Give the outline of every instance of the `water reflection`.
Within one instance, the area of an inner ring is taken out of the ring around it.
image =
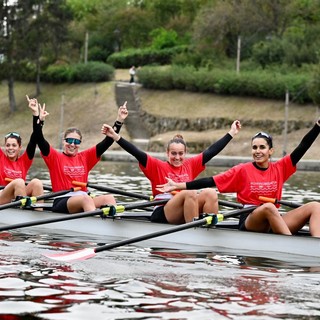
[[[94,315],[95,319],[244,319],[260,317],[289,319],[299,315],[299,320],[312,315],[316,316],[320,314],[316,306],[319,298],[319,275],[307,273],[305,269],[283,264],[279,266],[278,262],[267,259],[258,259],[211,253],[192,253],[177,251],[156,250],[145,248],[127,247],[111,251],[105,256],[99,256],[95,259],[73,264],[61,264],[40,258],[39,250],[50,246],[52,241],[45,236],[20,233],[19,237],[7,243],[7,247],[1,255],[0,268],[1,275],[0,284],[0,314],[16,315],[10,319],[28,319],[23,315],[37,315],[32,319],[87,319]],[[73,238],[67,239],[56,236],[54,242],[72,243]],[[81,245],[87,245],[86,239],[82,239]],[[19,253],[18,248],[24,252]]]

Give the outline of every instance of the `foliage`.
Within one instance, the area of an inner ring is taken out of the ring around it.
[[[308,81],[302,71],[310,69],[310,65],[319,64],[320,0],[169,0],[15,0],[2,0],[0,4],[0,57],[1,61],[0,78],[8,80],[10,107],[14,112],[14,79],[25,79],[39,82],[42,75],[53,81],[102,81],[97,79],[103,79],[105,64],[102,64],[101,73],[94,66],[89,71],[80,64],[76,69],[76,64],[85,60],[83,55],[88,52],[88,61],[106,62],[117,68],[128,68],[132,66],[161,65],[172,64],[176,73],[172,75],[168,68],[157,72],[159,78],[153,79],[149,85],[155,80],[158,86],[165,88],[170,87],[233,94],[276,97],[281,96],[284,89],[289,87],[293,90],[302,90],[300,80]],[[241,63],[241,72],[236,76],[232,71],[235,67],[237,57]],[[297,94],[302,100],[309,99],[304,94]],[[312,86],[319,84],[320,92],[320,85],[317,79]],[[317,92],[317,88],[313,88],[312,92]],[[233,66],[229,67],[231,59]],[[143,78],[145,71],[141,70]]]
[[[72,65],[52,65],[47,68],[43,73],[43,79],[47,82],[59,83],[68,82],[94,82],[109,81],[113,79],[114,75],[114,68],[111,66],[104,63],[98,62],[90,62],[86,64],[79,63]]]
[[[239,75],[234,71],[217,68],[209,70],[206,68],[182,67],[178,66],[170,67],[147,67],[141,68],[138,73],[139,82],[145,87],[152,89],[171,90],[176,89],[200,92],[208,92],[217,94],[260,97],[274,99],[284,99],[286,90],[289,90],[290,94],[296,102],[303,103],[312,101],[307,91],[306,85],[310,78],[307,74],[282,74],[260,70],[243,72]]]
[[[312,77],[308,85],[308,93],[312,100],[315,105],[320,106],[320,65],[318,65],[314,68],[313,72]]]
[[[262,68],[264,68],[268,65],[273,64],[282,64],[284,60],[285,56],[285,52],[286,50],[284,42],[279,39],[280,38],[276,38],[269,41],[262,41],[258,43],[256,43],[253,47],[253,52],[252,57],[254,61],[261,65]]]
[[[152,48],[140,49],[132,49],[112,54],[108,57],[107,62],[112,65],[116,68],[128,68],[132,66],[132,65],[139,66],[154,64],[163,65],[170,64],[174,56],[186,50],[186,46],[178,46],[176,47],[158,50]]]
[[[151,47],[155,49],[159,50],[167,48],[171,48],[177,46],[178,44],[178,37],[177,33],[173,30],[166,30],[163,28],[158,28],[151,31],[150,34],[152,41]]]

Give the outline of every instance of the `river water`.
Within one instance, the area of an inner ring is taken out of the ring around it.
[[[234,254],[219,252],[201,253],[186,252],[179,250],[168,250],[142,247],[138,244],[122,247],[98,254],[94,258],[83,261],[70,263],[61,263],[45,258],[42,252],[61,247],[74,250],[104,244],[109,239],[86,235],[53,233],[42,230],[23,229],[12,232],[0,232],[0,319],[90,319],[95,320],[104,319],[279,319],[320,319],[320,264],[301,261],[290,261],[241,256]],[[150,184],[138,169],[135,163],[114,163],[100,162],[90,176],[90,182],[104,184],[128,191],[150,194]],[[320,172],[303,172],[299,171],[285,184],[284,199],[299,202],[314,200],[320,201]],[[49,183],[49,177],[39,158],[30,173],[30,177],[37,176]],[[208,167],[204,176],[216,174],[225,168]],[[221,197],[226,200],[235,201],[233,195]],[[119,197],[119,201],[132,201],[132,198]]]

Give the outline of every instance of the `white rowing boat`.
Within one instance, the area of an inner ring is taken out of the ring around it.
[[[201,252],[223,252],[227,253],[232,252],[238,255],[256,256],[272,258],[280,258],[284,256],[291,255],[316,258],[320,262],[320,239],[311,237],[305,232],[297,236],[290,236],[259,233],[238,231],[236,228],[236,221],[227,221],[210,228],[202,227],[188,229],[153,238],[149,240],[145,240],[138,243],[139,245],[159,248],[182,249]],[[127,239],[168,229],[174,226],[158,223],[153,223],[148,220],[150,212],[136,212],[126,213],[125,211],[126,218],[122,217],[113,219],[109,218],[103,220],[99,217],[89,217],[67,221],[41,224],[42,225],[31,227],[45,229],[48,233],[66,231],[69,233],[78,233],[99,236],[103,236],[109,241]],[[48,211],[41,212],[32,210],[22,209],[6,209],[0,211],[0,221],[3,226],[26,223],[40,220],[66,216],[66,214],[55,213]]]

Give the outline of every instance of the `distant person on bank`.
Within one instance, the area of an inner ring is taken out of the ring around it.
[[[131,83],[135,83],[135,80],[136,70],[135,66],[132,66],[129,71],[130,77],[130,78],[129,82]]]

